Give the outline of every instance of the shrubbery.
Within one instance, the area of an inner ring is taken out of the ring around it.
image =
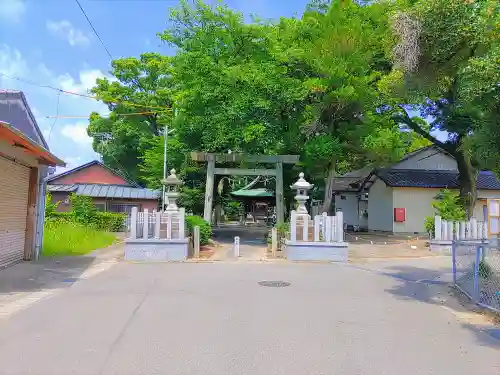
[[[212,230],[211,225],[207,222],[200,216],[186,216],[185,220],[190,234],[192,235],[195,226],[200,226],[200,245],[206,245],[212,237]]]
[[[52,203],[51,195],[47,193],[46,214],[46,220],[54,220],[72,222],[82,225],[88,226],[94,229],[103,231],[116,232],[123,230],[126,214],[105,212],[98,211],[94,205],[90,197],[73,194],[70,195],[70,199],[72,208],[71,212],[57,212],[56,210],[59,203]]]
[[[434,202],[432,202],[432,206],[436,211],[435,215],[440,216],[443,220],[450,221],[461,221],[466,220],[466,212],[463,206],[460,202],[459,195],[455,192],[446,189],[441,191]],[[434,216],[430,217],[426,217],[424,225],[427,232],[433,235],[435,230],[434,226],[435,226]]]

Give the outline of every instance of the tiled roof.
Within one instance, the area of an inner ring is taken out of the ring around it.
[[[141,187],[137,183],[126,178],[120,173],[114,170],[97,160],[94,160],[79,166],[67,171],[57,174],[53,175],[46,180],[49,182],[53,181],[56,183],[57,179],[61,177],[66,176],[78,171],[89,167],[95,165],[97,165],[109,171],[113,174],[121,178],[132,186],[140,188]]]
[[[336,177],[333,182],[332,187],[332,191],[336,192],[357,191],[359,190],[359,187],[363,181],[363,179],[357,178],[340,177]]]
[[[33,141],[47,150],[49,150],[49,146],[45,140],[41,131],[22,91],[0,89],[0,121],[8,123]]]
[[[160,191],[141,188],[119,185],[88,184],[87,184],[68,184],[64,185],[48,185],[49,192],[72,192],[78,194],[92,197],[113,198],[140,199],[149,199],[154,200],[159,198],[161,194]]]
[[[453,171],[431,170],[425,170],[387,169],[381,169],[376,172],[380,179],[385,182],[388,186],[395,187],[410,187],[433,188],[445,188],[456,189],[459,187],[458,178],[458,172]],[[477,183],[477,189],[482,190],[500,190],[500,182],[492,171],[481,171],[478,176]]]
[[[370,175],[373,170],[373,167],[366,167],[355,171],[349,172],[341,176],[335,178],[332,185],[332,192],[344,192],[351,191],[355,192],[359,191],[362,187],[365,181]]]

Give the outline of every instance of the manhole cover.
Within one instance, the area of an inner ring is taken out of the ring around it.
[[[258,283],[259,285],[269,287],[286,287],[291,285],[291,283],[282,281],[262,281]]]

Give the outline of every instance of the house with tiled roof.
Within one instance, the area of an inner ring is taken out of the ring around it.
[[[115,212],[122,212],[129,213],[133,207],[137,207],[140,212],[145,209],[152,210],[158,208],[159,200],[161,192],[144,188],[98,161],[92,161],[67,171],[53,176],[48,179],[48,190],[51,194],[53,203],[58,202],[58,210],[62,212],[71,210],[70,194],[84,195],[92,198],[94,204],[100,211]]]
[[[458,171],[455,159],[450,155],[436,146],[430,146],[418,150],[409,154],[389,168],[379,169],[366,169],[349,173],[336,179],[333,189],[336,210],[342,211],[348,229],[390,232],[395,233],[425,233],[424,222],[425,218],[436,214],[431,204],[442,189],[459,190]],[[491,171],[482,171],[478,173],[477,184],[477,200],[473,215],[478,221],[488,221],[487,204],[488,199],[500,199],[500,182]]]
[[[49,169],[58,166],[65,166],[64,162],[51,153],[48,146],[24,95],[22,91],[0,89],[0,269],[23,260],[33,260],[38,258],[43,244],[45,203],[46,179],[49,173]]]

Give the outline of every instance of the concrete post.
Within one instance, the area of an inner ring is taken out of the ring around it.
[[[278,235],[277,230],[274,226],[271,231],[271,251],[272,257],[276,257],[277,253],[278,241]]]
[[[194,251],[194,256],[195,258],[199,258],[200,256],[200,228],[199,226],[195,226],[193,229],[193,233]]]
[[[143,222],[143,237],[144,239],[148,239],[149,235],[149,214],[148,209],[144,209],[143,213],[144,217]]]
[[[158,212],[154,212],[155,216],[155,230],[154,235],[155,239],[159,239],[160,237],[161,216],[162,212],[160,211],[156,211]]]
[[[292,210],[291,212],[290,223],[290,240],[294,242],[297,240],[297,218],[295,210]]]
[[[234,239],[234,247],[233,245],[234,255],[235,257],[239,257],[240,255],[240,238],[239,236],[235,236]]]
[[[132,207],[131,213],[130,232],[130,238],[132,239],[136,239],[137,237],[137,224],[138,208],[136,207]]]
[[[177,238],[181,239],[184,239],[185,237],[185,208],[183,207],[179,209],[179,237]]]
[[[320,224],[321,216],[315,216],[314,219],[314,240],[315,242],[319,242],[320,240]]]
[[[442,221],[440,216],[435,216],[435,234],[434,236],[435,240],[441,240],[442,238]]]

